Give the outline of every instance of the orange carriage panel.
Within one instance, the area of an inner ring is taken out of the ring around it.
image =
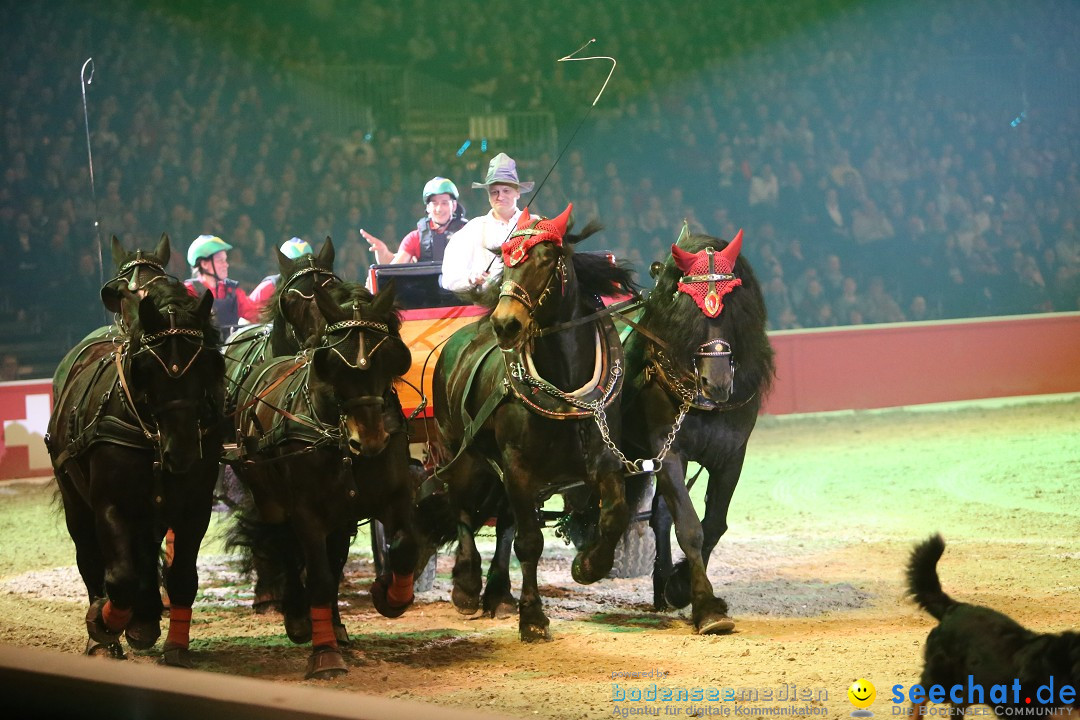
[[[412,366],[405,378],[412,386],[403,383],[398,386],[399,396],[406,414],[410,414],[422,401],[413,386],[422,388],[430,403],[433,371],[443,343],[458,329],[478,320],[487,312],[484,308],[469,305],[450,307],[407,310],[402,311],[403,322],[401,330],[401,336],[412,352]],[[427,407],[424,414],[430,416],[431,408]]]

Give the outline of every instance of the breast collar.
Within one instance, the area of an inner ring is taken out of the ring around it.
[[[515,396],[523,402],[528,409],[547,418],[562,420],[592,417],[597,407],[605,408],[611,404],[621,390],[623,379],[623,351],[615,324],[606,316],[595,323],[596,333],[594,371],[590,381],[580,388],[569,392],[560,390],[536,373],[531,353],[517,350],[503,352],[503,357],[506,370],[505,381]]]

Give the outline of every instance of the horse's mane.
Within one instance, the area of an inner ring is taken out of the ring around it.
[[[373,318],[370,316],[371,306],[374,296],[367,288],[360,284],[351,282],[343,282],[328,288],[336,304],[345,305],[354,300],[368,307],[368,314],[363,316],[369,319],[374,319],[384,322],[388,325],[391,335],[399,336],[402,320],[399,306],[395,303],[391,310]]]
[[[741,378],[750,377],[749,383],[764,394],[770,385],[774,374],[773,350],[766,334],[766,308],[760,286],[749,262],[741,255],[737,258],[734,270],[743,283],[723,297],[723,308],[718,318],[723,336],[730,344]],[[686,362],[703,343],[716,334],[715,321],[710,321],[687,293],[677,292],[677,284],[682,274],[669,254],[655,286],[646,301],[642,324],[670,345],[676,358]],[[704,235],[691,234],[678,244],[686,252],[697,253],[707,247],[719,250],[727,246],[726,241]]]
[[[591,305],[591,298],[627,294],[637,295],[638,288],[633,279],[633,271],[624,263],[611,263],[605,254],[582,253],[574,252],[574,246],[602,230],[603,226],[596,221],[589,221],[580,233],[567,232],[563,240],[563,246],[572,262],[579,292]],[[492,311],[499,301],[500,286],[496,283],[483,291],[470,297],[473,302]]]
[[[202,330],[204,346],[219,348],[222,341],[221,331],[210,318],[199,324],[197,318],[197,310],[202,298],[201,294],[197,297],[191,295],[184,283],[171,276],[166,276],[162,279],[149,284],[145,289],[146,296],[152,299],[157,309],[164,315],[170,308],[176,313],[178,326],[189,327],[197,327]],[[130,333],[133,338],[141,338],[144,332],[136,312]]]

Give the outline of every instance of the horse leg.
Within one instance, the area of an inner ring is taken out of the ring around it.
[[[452,601],[459,614],[470,615],[476,612],[480,606],[481,576],[481,557],[476,547],[469,513],[464,511],[460,515],[458,525],[458,544],[452,574],[453,582]]]
[[[676,460],[668,460],[658,475],[658,486],[671,510],[675,525],[676,538],[685,555],[690,579],[690,592],[692,604],[692,616],[696,631],[702,634],[712,634],[730,631],[735,626],[727,615],[727,606],[723,600],[714,596],[711,584],[707,577],[702,554],[703,531],[682,476],[681,463]]]
[[[708,474],[708,482],[705,499],[705,511],[700,523],[703,531],[702,558],[706,568],[716,545],[727,529],[727,516],[731,500],[740,476],[746,448],[744,443],[732,456],[718,460],[703,460],[702,464]],[[690,580],[689,567],[684,559],[675,566],[673,574],[669,577],[666,593],[668,601],[675,607],[685,607],[690,601]]]
[[[71,484],[71,480],[62,472],[58,472],[57,477],[65,514],[65,522],[70,536],[75,544],[77,565],[87,591],[91,609],[105,597],[104,574],[104,561],[94,526],[94,515]],[[124,659],[125,655],[117,637],[107,642],[101,642],[90,636],[87,641],[85,655]]]
[[[335,531],[330,534],[327,542],[331,573],[337,578],[335,587],[339,589],[343,580],[344,568],[347,559],[352,536],[349,532],[341,531]],[[349,646],[351,642],[345,626],[341,620],[339,604],[336,600],[332,606],[332,623],[335,636],[339,646]]]
[[[530,491],[527,483],[511,483],[508,488],[516,527],[514,549],[520,563],[522,575],[522,585],[519,606],[519,637],[522,642],[550,641],[549,620],[544,613],[538,588],[537,567],[543,550],[544,540],[535,497]]]
[[[133,616],[125,631],[125,637],[132,648],[138,650],[148,650],[154,646],[161,634],[162,594],[163,579],[161,573],[159,554],[161,545],[161,537],[148,522],[141,528],[135,543],[135,555],[137,566],[137,589]]]
[[[92,604],[86,615],[87,628],[90,637],[98,643],[107,644],[117,641],[130,622],[135,602],[137,579],[137,571],[132,544],[133,536],[130,528],[120,509],[114,504],[103,501],[95,511],[95,528],[104,563],[105,594]],[[100,472],[94,477],[100,477],[103,485],[123,488],[124,483],[108,476],[108,472]],[[92,463],[95,473],[98,463]]]
[[[305,679],[329,679],[343,674],[348,671],[339,648],[333,625],[333,607],[337,601],[338,573],[331,570],[327,533],[320,518],[306,508],[299,508],[293,516],[293,526],[297,533],[302,548],[307,577],[307,585],[310,602],[311,634],[312,651],[309,658]]]
[[[174,532],[174,554],[173,561],[167,572],[166,585],[170,600],[169,625],[163,649],[164,664],[177,667],[191,668],[195,665],[189,649],[192,608],[198,587],[197,555],[210,522],[213,482],[204,482],[202,487],[175,498],[175,505],[183,509],[181,513],[170,517],[170,525]],[[180,482],[195,482],[195,478],[182,478]],[[206,477],[216,478],[216,473],[206,472]]]
[[[414,600],[413,581],[419,553],[419,545],[415,531],[412,495],[407,489],[408,485],[404,483],[400,487],[406,490],[396,494],[386,511],[383,521],[389,541],[388,563],[390,572],[375,579],[371,590],[373,603],[378,611],[386,617],[399,617]]]
[[[493,618],[504,618],[514,614],[518,601],[512,596],[509,569],[510,555],[513,545],[515,530],[512,512],[505,508],[497,517],[496,532],[496,550],[489,567],[483,594],[483,610],[486,615]]]
[[[593,541],[587,544],[579,551],[572,564],[572,576],[575,581],[582,584],[590,584],[606,577],[613,566],[615,548],[629,524],[629,506],[626,502],[621,467],[613,466],[600,471],[595,474],[598,480],[597,487],[601,501],[597,532]]]
[[[672,563],[670,533],[672,524],[672,517],[662,493],[657,492],[653,499],[650,526],[654,532],[656,553],[652,578],[653,582],[653,593],[654,609],[658,611],[666,610],[669,606],[665,596],[665,586],[672,571]]]

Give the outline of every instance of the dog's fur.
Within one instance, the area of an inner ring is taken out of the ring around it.
[[[913,549],[907,568],[908,591],[918,605],[940,622],[929,634],[925,646],[925,663],[920,683],[926,691],[933,685],[944,686],[948,701],[948,689],[961,684],[966,701],[969,675],[984,689],[984,705],[991,706],[999,717],[1005,716],[1007,707],[1026,708],[1063,708],[1065,712],[1057,716],[1076,717],[1079,701],[1074,701],[1073,707],[1058,705],[1060,687],[1070,684],[1080,696],[1080,633],[1039,634],[1025,628],[1007,616],[989,608],[955,601],[942,591],[936,566],[946,547],[941,535],[934,535]],[[1052,677],[1054,682],[1054,697],[1050,704],[1039,703],[1035,691]],[[1006,685],[1009,702],[995,705],[989,697],[992,685]],[[1021,684],[1019,703],[1012,703],[1013,684],[1017,678]],[[918,705],[912,711],[917,714],[926,710]],[[966,707],[966,703],[952,703],[957,707]]]

